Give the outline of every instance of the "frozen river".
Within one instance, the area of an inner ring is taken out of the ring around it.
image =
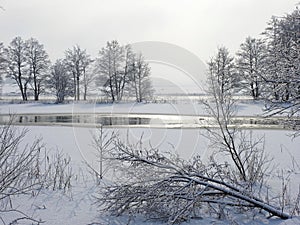
[[[97,127],[101,126],[106,127],[118,127],[122,128],[127,127],[137,127],[141,128],[145,127],[160,128],[195,128],[216,127],[216,122],[212,117],[206,116],[184,115],[153,114],[127,114],[117,113],[113,114],[105,113],[95,113],[91,114],[85,113],[69,114],[71,113],[48,114],[42,113],[44,114],[20,114],[14,115],[13,123],[16,125],[37,126],[69,126],[92,127]],[[289,127],[286,121],[286,117],[277,117],[269,118],[245,116],[238,116],[232,118],[230,122],[231,126],[239,127],[247,129],[287,129]],[[0,123],[3,124],[9,121],[10,115],[8,114],[2,114],[0,117]],[[296,125],[300,125],[300,119],[296,119]]]

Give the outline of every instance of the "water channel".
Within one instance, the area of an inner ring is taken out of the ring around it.
[[[206,116],[184,115],[174,115],[142,114],[99,114],[94,114],[23,114],[13,115],[13,125],[40,126],[71,126],[94,127],[98,126],[109,127],[142,127],[165,128],[195,128],[216,127],[216,122],[212,117]],[[247,129],[291,129],[285,117],[277,117],[269,118],[259,117],[241,116],[239,117],[233,117],[230,122],[230,126],[241,127]],[[0,124],[4,124],[8,122],[11,116],[2,114],[0,117]],[[294,125],[300,126],[300,118],[294,120]]]

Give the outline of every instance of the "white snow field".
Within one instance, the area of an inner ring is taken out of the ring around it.
[[[92,142],[92,136],[99,132],[96,128],[48,126],[25,126],[29,130],[25,141],[29,143],[41,136],[48,149],[55,151],[59,149],[71,156],[72,160],[73,171],[76,177],[72,184],[72,190],[65,194],[59,191],[43,190],[36,196],[23,196],[13,199],[14,206],[19,210],[36,219],[40,219],[49,225],[94,224],[132,224],[136,225],[141,224],[162,224],[158,222],[148,221],[143,217],[130,218],[126,216],[118,217],[109,216],[99,212],[94,198],[97,194],[97,186],[94,175],[90,174],[85,162],[89,163],[94,169],[98,170],[98,162]],[[0,114],[15,113],[91,113],[95,112],[102,113],[139,113],[203,115],[205,111],[201,105],[179,104],[135,104],[131,103],[109,104],[64,104],[60,105],[52,104],[31,103],[27,104],[0,104]],[[189,158],[198,153],[204,159],[211,154],[207,147],[209,142],[203,135],[206,131],[202,129],[184,129],[150,128],[123,128],[117,130],[123,140],[133,143],[138,142],[142,135],[144,144],[159,148],[162,151],[175,151],[184,158]],[[292,131],[282,130],[252,130],[255,137],[265,136],[265,149],[274,159],[274,174],[284,172],[291,174],[289,188],[294,195],[298,192],[300,183],[300,138],[291,139]],[[300,217],[295,217],[288,220],[283,220],[275,218],[267,219],[262,217],[250,218],[245,215],[238,215],[232,219],[242,224],[300,225]],[[252,104],[238,103],[238,115],[260,115],[263,111],[263,103]],[[226,224],[230,222],[209,218],[205,218],[201,220],[191,220],[188,224]],[[280,190],[280,182],[273,177],[269,177],[269,182],[275,192]],[[30,221],[18,221],[22,224],[30,224]],[[110,180],[109,175],[104,175],[104,180]],[[116,129],[107,128],[106,131],[116,131]],[[10,218],[9,213],[6,219]]]

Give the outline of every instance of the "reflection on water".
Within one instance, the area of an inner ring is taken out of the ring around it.
[[[150,118],[131,117],[130,117],[95,117],[95,119],[94,123],[97,124],[101,124],[104,126],[122,125],[143,125],[150,124]]]
[[[119,114],[115,115],[93,114],[41,114],[31,115],[14,115],[14,124],[33,125],[63,125],[70,126],[78,124],[78,125],[93,126],[97,125],[108,126],[126,126],[124,127],[150,125],[158,127],[163,127],[178,128],[182,127],[189,128],[214,127],[216,124],[213,118],[205,116],[190,116],[168,115],[138,115]],[[232,126],[240,126],[244,128],[272,128],[276,129],[289,128],[286,118],[280,117],[273,118],[251,117],[234,117],[230,122]],[[0,123],[3,124],[9,121],[10,115],[0,115]],[[300,124],[300,119],[294,121],[294,125],[299,126]]]
[[[46,123],[55,124],[71,124],[75,123],[80,124],[97,124],[105,126],[116,126],[120,125],[124,126],[129,125],[143,125],[150,124],[151,118],[132,117],[124,116],[110,116],[88,115],[73,115],[68,115],[15,115],[14,122],[16,124],[33,124],[31,125],[38,124]],[[9,115],[0,115],[0,123],[4,123],[9,121]]]

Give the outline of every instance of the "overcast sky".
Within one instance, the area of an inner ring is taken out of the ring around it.
[[[263,31],[272,15],[280,16],[293,10],[299,0],[0,0],[0,4],[6,11],[0,10],[0,42],[7,44],[16,36],[20,36],[24,38],[34,37],[44,44],[52,60],[63,56],[64,51],[76,44],[86,48],[92,56],[96,56],[99,49],[105,45],[106,41],[116,39],[123,44],[145,41],[160,41],[178,45],[196,54],[201,60],[206,61],[215,53],[217,46],[224,45],[233,53],[237,50],[240,44],[248,35],[256,37]]]

